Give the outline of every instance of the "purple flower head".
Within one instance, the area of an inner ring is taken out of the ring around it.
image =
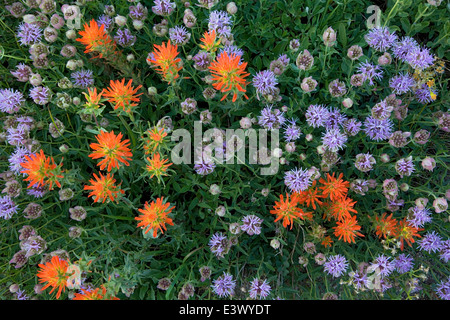
[[[282,112],[278,109],[272,109],[274,105],[267,105],[261,112],[261,116],[258,117],[258,124],[268,130],[278,129],[282,126],[285,121],[285,118],[283,112]]]
[[[425,223],[431,222],[432,218],[431,217],[432,212],[425,208],[421,208],[416,206],[409,209],[410,218],[407,220],[410,224],[416,228],[420,228],[424,226]]]
[[[81,70],[74,72],[70,75],[73,81],[74,86],[81,88],[86,88],[90,87],[94,85],[94,80],[93,71],[89,70]]]
[[[328,87],[329,91],[333,98],[334,97],[338,97],[342,96],[347,93],[347,90],[344,82],[343,81],[339,81],[339,79],[337,79],[330,82]]]
[[[138,3],[136,6],[130,6],[129,9],[129,15],[131,19],[136,20],[142,21],[146,19],[148,14],[148,9],[139,2]]]
[[[345,120],[342,124],[342,127],[345,133],[349,136],[355,136],[361,129],[362,123],[354,118],[350,118],[352,119]]]
[[[383,75],[383,71],[380,66],[371,64],[372,63],[365,61],[367,62],[360,63],[357,69],[359,74],[362,74],[364,77],[364,81],[368,80],[370,85],[374,85],[374,80],[378,80],[382,79]]]
[[[415,81],[412,76],[407,73],[403,73],[405,74],[400,74],[395,76],[390,79],[389,86],[393,91],[394,94],[402,94],[407,92],[411,90],[411,88],[415,85]]]
[[[435,94],[437,96],[438,93],[436,89],[432,88],[430,88],[425,84],[423,84],[422,87],[414,92],[416,100],[422,104],[426,104],[431,102],[434,101],[431,96],[431,93]]]
[[[257,299],[258,297],[261,299],[265,299],[269,295],[271,290],[271,286],[268,284],[267,280],[262,280],[258,278],[256,278],[250,282],[250,286],[249,293],[251,299]]]
[[[234,55],[239,56],[240,58],[244,55],[244,51],[236,46],[234,45],[225,45],[224,47],[219,50],[218,58],[224,52],[226,52],[229,56]],[[239,65],[241,62],[241,58],[240,61]]]
[[[253,81],[253,86],[255,87],[258,98],[259,96],[260,95],[265,95],[272,94],[275,90],[278,83],[276,79],[276,75],[270,70],[264,70],[259,72],[254,76]]]
[[[23,23],[19,25],[17,36],[19,40],[22,45],[30,45],[38,42],[42,39],[43,32],[41,28],[35,24],[25,23]]]
[[[404,254],[400,254],[394,261],[394,265],[397,272],[401,274],[403,274],[410,271],[413,267],[414,263],[413,262],[413,258],[408,255]]]
[[[439,285],[436,289],[435,291],[442,300],[450,300],[450,276],[445,280],[441,281]]]
[[[29,137],[29,131],[27,126],[25,125],[18,125],[16,128],[12,127],[8,128],[6,133],[7,133],[6,139],[9,144],[15,146],[20,146],[24,145],[27,141]]]
[[[338,150],[343,149],[347,140],[347,136],[340,131],[339,129],[335,128],[330,128],[332,129],[327,129],[322,138],[322,142],[325,147],[329,150],[333,152],[337,152]]]
[[[372,140],[378,141],[387,139],[391,136],[393,128],[393,124],[390,119],[380,120],[374,118],[370,116],[365,119],[364,126],[365,126],[364,131],[368,137]]]
[[[217,258],[222,258],[229,251],[230,243],[228,239],[225,235],[220,232],[216,232],[218,233],[213,234],[209,242],[209,245],[211,252],[215,254]]]
[[[419,249],[422,250],[429,252],[427,253],[435,252],[441,250],[443,243],[442,239],[435,231],[431,231],[424,235],[422,239],[417,241],[419,245]]]
[[[433,64],[434,58],[432,54],[430,52],[428,48],[417,46],[407,53],[406,57],[405,59],[410,66],[415,69],[421,70],[425,69],[429,67]]]
[[[104,27],[104,31],[106,32],[111,32],[114,26],[114,22],[112,18],[110,16],[106,15],[102,15],[97,19],[97,23],[100,28],[102,24]]]
[[[403,178],[403,176],[409,176],[415,171],[414,166],[411,155],[410,157],[404,158],[401,159],[396,162],[395,167],[396,172],[400,175],[401,178]]]
[[[194,170],[195,170],[197,174],[203,175],[207,175],[213,172],[216,166],[216,164],[212,158],[203,154],[201,158],[196,160],[194,166]]]
[[[308,124],[314,128],[318,128],[319,127],[324,126],[330,115],[330,113],[328,109],[322,105],[310,105],[307,110],[305,114],[306,119]]]
[[[397,41],[393,44],[392,48],[393,56],[403,61],[406,61],[406,58],[407,54],[417,47],[418,47],[418,44],[416,40],[410,37],[406,36],[401,39],[401,41]]]
[[[390,33],[387,27],[381,27],[379,28],[374,28],[369,31],[364,37],[369,46],[377,51],[384,52],[391,48],[394,43],[397,39],[397,35],[395,35],[395,32]]]
[[[355,167],[362,172],[367,172],[373,169],[373,167],[376,163],[376,161],[374,157],[369,153],[365,154],[359,154],[356,156],[355,163]]]
[[[20,63],[16,66],[16,70],[15,71],[11,71],[11,74],[20,82],[27,82],[32,72],[32,69],[28,66],[22,63]]]
[[[39,86],[32,88],[30,91],[30,96],[36,104],[43,105],[47,104],[52,96],[49,88],[44,86]]]
[[[36,198],[41,198],[49,191],[48,186],[49,185],[43,185],[39,186],[36,184],[31,187],[32,188],[27,189],[27,194],[30,195],[34,196]]]
[[[214,30],[215,30],[217,35],[220,37],[227,37],[231,35],[231,28],[232,24],[231,17],[227,12],[223,11],[219,11],[215,10],[217,11],[212,11],[209,16],[208,23],[208,25],[209,31]]]
[[[336,129],[347,119],[346,115],[342,114],[341,114],[340,110],[336,108],[332,108],[328,113],[328,116],[325,122],[325,127],[328,129],[332,129],[332,128]]]
[[[324,263],[324,270],[329,274],[336,278],[342,276],[348,267],[348,263],[346,258],[343,256],[339,254],[336,255],[328,257],[327,262]]]
[[[133,46],[136,41],[136,36],[132,34],[132,33],[129,29],[126,28],[117,30],[115,37],[114,35],[114,40],[115,40],[117,44],[124,48]]]
[[[296,140],[300,137],[302,133],[300,128],[296,125],[296,121],[293,119],[289,120],[288,119],[284,127],[285,131],[284,133],[284,137],[287,142],[295,141]]]
[[[256,234],[257,235],[261,233],[261,224],[264,220],[255,215],[246,215],[246,216],[242,218],[242,221],[241,230],[245,231],[248,235],[252,235]]]
[[[17,300],[29,300],[29,299],[28,295],[26,295],[25,291],[20,289],[16,292]]]
[[[370,282],[368,278],[366,273],[358,272],[352,272],[351,275],[351,282],[355,287],[357,289],[362,289],[369,286]]]
[[[395,110],[393,106],[387,104],[385,100],[384,100],[374,105],[371,110],[371,114],[374,119],[380,120],[382,121],[388,119],[391,115],[392,111]]]
[[[31,152],[26,147],[20,146],[15,149],[15,150],[10,156],[8,159],[10,166],[9,164],[9,169],[16,174],[19,175],[23,168],[20,164],[24,162],[25,160],[25,156],[30,156]],[[24,176],[27,174],[23,173],[21,174]]]
[[[291,192],[298,192],[306,190],[310,185],[311,184],[310,173],[306,170],[295,168],[290,171],[285,172],[284,181],[285,185],[289,188]]]
[[[191,36],[191,35],[184,26],[175,26],[174,28],[170,28],[169,31],[169,35],[170,39],[174,45],[182,45],[186,44],[189,40]]]
[[[214,293],[220,297],[226,297],[234,295],[235,285],[236,287],[236,282],[231,274],[223,272],[225,273],[216,279],[215,279],[212,286]]]
[[[0,196],[0,218],[2,218],[6,220],[10,219],[13,215],[17,213],[18,207],[15,203],[10,196],[6,195],[7,196]]]
[[[12,89],[0,89],[0,111],[3,112],[11,114],[18,112],[23,104],[25,100],[22,93],[16,90]]]
[[[204,51],[201,51],[197,53],[192,59],[194,62],[194,66],[197,70],[204,71],[208,70],[208,68],[210,65],[212,61],[212,57],[211,56],[208,52]]]
[[[171,15],[176,7],[176,6],[175,2],[170,2],[170,0],[154,0],[154,5],[152,8],[153,13],[157,14],[155,15],[167,16]]]
[[[383,278],[389,276],[394,269],[395,269],[395,265],[393,261],[389,261],[390,258],[385,256],[382,254],[377,257],[370,265],[368,269],[368,270],[375,271],[376,274],[381,276]]]
[[[440,250],[440,260],[443,260],[447,264],[450,259],[450,239],[447,240],[442,242],[442,244]]]

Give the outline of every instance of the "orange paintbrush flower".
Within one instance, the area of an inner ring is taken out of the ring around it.
[[[404,218],[405,219],[399,222],[395,232],[394,237],[399,240],[400,240],[401,245],[400,247],[403,252],[404,245],[404,241],[406,241],[409,246],[413,246],[412,245],[415,241],[414,237],[422,238],[420,237],[422,236],[418,234],[418,232],[424,230],[421,228],[417,228],[413,226]]]
[[[326,236],[321,243],[324,247],[331,247],[331,245],[333,242],[333,241],[330,236]]]
[[[394,236],[396,231],[398,221],[394,218],[392,218],[393,214],[392,213],[388,216],[386,217],[387,213],[383,213],[381,217],[381,219],[379,216],[375,216],[375,220],[374,223],[376,231],[376,235],[380,238],[385,238],[385,239],[389,236]]]
[[[152,177],[155,176],[159,179],[160,179],[160,177],[167,174],[166,172],[168,168],[173,163],[166,163],[170,160],[166,159],[161,159],[160,153],[156,153],[152,155],[152,158],[148,157],[146,158],[149,163],[146,167],[146,170],[151,174],[150,178],[154,178]]]
[[[357,211],[353,208],[356,203],[356,201],[354,201],[350,198],[346,197],[333,201],[329,206],[328,214],[336,220],[341,221],[351,217],[351,213],[357,213]]]
[[[322,191],[322,195],[325,199],[329,197],[331,201],[333,201],[344,197],[347,193],[349,185],[349,182],[342,179],[343,175],[344,174],[340,173],[339,177],[335,179],[335,173],[331,174],[333,175],[327,174],[327,178],[326,182],[322,177],[319,181],[322,185],[320,188]]]
[[[44,264],[39,264],[40,269],[37,274],[40,283],[46,283],[46,285],[41,289],[44,290],[49,287],[52,287],[50,294],[56,289],[58,289],[56,296],[57,300],[61,296],[61,291],[65,291],[67,280],[70,276],[67,272],[69,264],[65,260],[61,259],[57,256],[53,256],[51,260]]]
[[[107,292],[106,288],[102,285],[103,286],[101,288],[91,289],[84,290],[86,289],[81,289],[82,293],[75,293],[74,296],[73,300],[120,300],[119,298],[115,297],[106,298],[106,296],[105,296]]]
[[[94,202],[102,201],[103,204],[108,198],[110,201],[114,201],[118,198],[119,194],[124,194],[124,191],[120,189],[120,184],[119,186],[115,185],[116,181],[113,176],[108,173],[104,176],[99,172],[100,178],[94,173],[93,175],[95,179],[90,179],[89,181],[92,185],[85,185],[83,190],[92,190],[88,196],[89,197],[94,197]]]
[[[229,92],[233,93],[232,101],[235,102],[237,97],[238,92],[246,93],[245,87],[247,83],[244,78],[250,74],[244,71],[248,63],[244,62],[240,63],[240,56],[234,54],[228,55],[228,52],[224,52],[218,56],[216,61],[212,62],[209,68],[211,72],[213,84],[212,85],[215,89],[221,91],[222,93]],[[227,97],[228,93],[227,93],[222,97],[221,101]],[[247,98],[249,97],[243,95]]]
[[[157,198],[156,203],[154,200],[149,206],[148,202],[145,202],[144,209],[138,209],[142,214],[134,219],[141,222],[137,223],[137,227],[141,227],[142,229],[146,229],[145,234],[152,230],[153,230],[153,237],[156,237],[158,230],[162,233],[164,233],[163,229],[166,230],[166,223],[172,226],[174,225],[172,219],[167,216],[176,207],[171,207],[169,202],[163,204],[163,197]]]
[[[295,195],[290,197],[287,193],[285,200],[282,194],[280,194],[280,201],[275,201],[275,205],[273,206],[273,210],[270,211],[271,214],[275,214],[277,216],[274,221],[282,220],[283,226],[285,228],[289,225],[291,225],[291,230],[293,225],[293,221],[300,218],[300,219],[304,220],[305,218],[309,219],[313,218],[311,212],[305,212],[301,209],[297,207],[298,201],[297,197]]]
[[[170,39],[165,45],[164,41],[161,45],[154,45],[154,51],[150,53],[150,57],[146,60],[151,63],[152,67],[156,68],[156,72],[162,75],[163,80],[169,83],[169,84],[179,77],[178,73],[182,68],[180,65],[181,59],[177,58],[178,52],[177,50],[178,46],[171,44]]]
[[[153,127],[153,128],[149,130],[146,132],[149,138],[145,140],[144,147],[145,153],[147,154],[152,153],[159,149],[165,142],[165,137],[167,136],[167,132],[162,128],[158,129],[157,127]]]
[[[131,78],[125,86],[125,77],[121,80],[110,80],[110,86],[105,90],[104,95],[113,106],[115,110],[120,108],[127,113],[131,113],[133,107],[137,106],[137,102],[139,102],[141,98],[137,98],[143,93],[136,94],[138,90],[143,86],[139,85],[136,89],[131,86],[132,81]]]
[[[121,163],[128,166],[132,156],[131,150],[128,147],[130,143],[128,139],[122,141],[122,132],[115,136],[114,131],[110,132],[102,132],[96,136],[97,142],[99,143],[91,143],[90,146],[94,151],[88,156],[94,159],[105,158],[96,165],[100,166],[100,170],[104,170],[106,167],[108,172],[110,172],[112,168],[119,168]]]
[[[317,195],[318,191],[316,187],[316,180],[314,180],[312,186],[308,189],[304,191],[300,191],[297,195],[298,200],[300,204],[302,204],[306,203],[308,209],[311,205],[314,210],[316,210],[316,204],[320,206],[322,206],[323,202],[318,199],[322,198],[323,197],[319,194],[318,193]]]
[[[352,216],[341,221],[337,221],[337,226],[332,228],[336,231],[334,233],[338,238],[340,241],[342,237],[344,241],[344,242],[353,243],[355,242],[355,236],[359,236],[364,237],[364,235],[357,231],[361,229],[361,228],[362,227],[357,224],[356,216]]]
[[[99,57],[101,57],[115,53],[116,46],[109,35],[105,32],[103,24],[99,26],[93,18],[90,22],[84,25],[84,30],[78,32],[82,38],[77,38],[76,41],[78,41],[85,45],[86,47],[85,53],[95,52],[99,53]]]
[[[63,177],[61,174],[61,163],[59,167],[54,163],[54,159],[51,157],[46,157],[42,149],[37,153],[33,154],[29,156],[25,156],[26,161],[20,164],[24,169],[20,172],[29,175],[24,181],[30,181],[28,188],[29,188],[35,185],[40,186],[49,185],[49,189],[52,190],[54,182],[58,187],[62,187],[58,179]]]
[[[216,38],[216,34],[215,30],[210,30],[212,31],[206,32],[204,33],[204,37],[199,40],[203,43],[198,46],[204,50],[210,52],[215,52],[217,49],[219,45],[221,40]]]
[[[99,93],[97,93],[97,88],[94,87],[92,91],[91,88],[88,88],[88,93],[84,92],[83,93],[85,97],[86,101],[86,102],[83,106],[90,111],[94,112],[96,110],[100,108],[103,104],[101,103],[103,100],[102,96],[104,92],[104,90],[103,90]]]

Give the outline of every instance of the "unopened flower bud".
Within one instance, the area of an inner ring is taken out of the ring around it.
[[[390,161],[390,159],[389,155],[388,155],[385,153],[381,155],[380,158],[381,162],[386,163]]]
[[[29,78],[30,84],[34,86],[40,86],[42,83],[42,77],[37,73],[32,73]]]
[[[264,188],[261,190],[261,194],[265,197],[267,197],[269,194],[270,190],[268,188]]]
[[[117,15],[114,19],[115,23],[120,27],[124,26],[127,22],[127,18],[125,16]]]
[[[430,171],[433,171],[436,166],[436,162],[433,158],[429,157],[427,157],[423,159],[421,164],[422,164],[423,169]]]
[[[60,146],[59,149],[61,153],[65,153],[69,151],[69,147],[65,144],[64,144]]]
[[[308,134],[305,136],[305,140],[309,142],[313,140],[313,138],[312,134]]]
[[[215,211],[215,215],[216,214],[221,217],[225,216],[226,210],[227,209],[223,206],[218,206]]]
[[[148,94],[152,96],[157,94],[157,89],[154,87],[149,87],[148,90]]]
[[[306,158],[307,157],[305,153],[301,153],[299,156],[299,159],[302,161],[304,161]]]
[[[348,109],[352,107],[353,103],[353,100],[349,98],[345,98],[347,99],[344,99],[342,103],[344,107]]]
[[[132,53],[128,54],[126,58],[128,62],[131,62],[135,60],[135,58],[134,54],[130,54]]]
[[[272,239],[270,243],[270,246],[274,249],[278,249],[280,246],[280,241],[277,239]]]
[[[235,3],[233,2],[229,2],[226,7],[227,12],[232,15],[236,14],[236,13],[238,9]]]
[[[242,117],[244,118],[241,118],[240,122],[239,122],[242,129],[247,129],[251,128],[252,124],[252,123],[251,119],[247,117]]]
[[[212,195],[217,195],[221,193],[220,185],[219,187],[217,184],[213,184],[210,186],[210,190],[209,190]]]
[[[67,31],[66,34],[67,39],[75,39],[77,36],[76,31],[72,29],[71,29]]]
[[[399,188],[404,192],[407,192],[409,189],[409,185],[406,183],[402,183]]]
[[[334,46],[336,41],[336,32],[330,27],[324,32],[323,36],[323,40],[325,45],[329,47]]]
[[[141,30],[144,26],[144,21],[140,20],[133,20],[133,27],[137,30]]]
[[[445,198],[441,197],[442,198],[436,198],[433,202],[433,208],[434,208],[436,213],[440,213],[447,210],[448,206],[447,200]]]

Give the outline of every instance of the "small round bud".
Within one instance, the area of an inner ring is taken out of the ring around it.
[[[290,142],[286,144],[285,147],[286,152],[291,153],[295,152],[296,148],[295,144],[294,142]]]
[[[19,285],[17,284],[12,284],[9,288],[9,289],[11,293],[15,293],[18,292],[19,288]]]
[[[233,2],[229,2],[226,7],[227,12],[232,15],[236,14],[238,10],[238,9],[235,3]]]
[[[247,117],[242,117],[244,118],[241,118],[240,122],[239,122],[242,129],[247,129],[251,128],[252,124],[252,123],[251,119]]]
[[[285,105],[284,104],[281,108],[281,109],[283,112],[287,112],[288,111],[288,107]]]
[[[144,26],[144,22],[141,20],[133,20],[133,27],[137,30],[141,30]]]
[[[72,99],[72,103],[77,106],[81,103],[81,99],[79,97],[75,97]]]
[[[120,27],[124,26],[127,22],[127,18],[125,16],[117,15],[114,19],[115,23]]]
[[[225,216],[226,212],[226,208],[223,206],[218,206],[215,211],[215,214],[221,217]]]
[[[157,89],[154,87],[149,87],[148,90],[148,94],[152,96],[157,94]]]
[[[60,146],[59,149],[61,153],[67,153],[69,151],[69,147],[65,144],[64,144]]]
[[[134,54],[128,54],[126,58],[128,62],[131,62],[135,60],[135,58]]]
[[[219,187],[217,184],[213,184],[210,186],[210,190],[209,190],[212,195],[217,195],[221,193],[220,185]]]
[[[342,103],[344,107],[348,109],[352,107],[353,103],[353,100],[349,98],[345,98],[347,99],[344,99]]]
[[[272,153],[273,156],[279,158],[281,157],[283,152],[282,149],[279,148],[275,148]]]
[[[299,156],[299,159],[302,161],[304,161],[306,158],[307,157],[305,153],[301,153]]]
[[[66,34],[67,39],[75,39],[77,36],[76,31],[72,29],[71,29],[67,31]]]
[[[323,154],[325,151],[325,147],[322,145],[321,145],[317,147],[317,150],[318,154]]]
[[[409,185],[406,183],[402,183],[400,186],[400,190],[404,191],[402,192],[407,192],[409,189]]]
[[[274,249],[278,249],[280,246],[280,241],[277,239],[272,239],[270,243],[270,246]]]
[[[433,171],[436,166],[436,162],[433,158],[429,157],[427,157],[423,159],[421,164],[423,168],[424,169],[429,171]]]
[[[261,194],[265,197],[267,197],[269,194],[270,190],[268,188],[264,188],[261,190]]]
[[[36,87],[36,86],[40,86],[42,83],[42,78],[40,74],[36,73],[32,73],[29,78],[30,84]]]
[[[232,223],[231,225],[230,223],[229,229],[230,233],[234,234],[235,235],[240,233],[241,232],[241,228],[239,223]]]
[[[66,68],[72,71],[74,71],[77,67],[77,62],[75,60],[71,59],[72,60],[67,61],[66,66]]]
[[[390,161],[390,159],[389,155],[388,155],[385,153],[381,155],[380,158],[381,162],[386,163]]]
[[[309,142],[313,140],[313,138],[312,134],[308,134],[305,136],[305,140]]]

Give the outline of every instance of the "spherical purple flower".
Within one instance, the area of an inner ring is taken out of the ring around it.
[[[329,84],[328,88],[330,93],[332,97],[340,97],[346,94],[347,90],[344,82],[343,81],[339,81],[339,79],[332,80]]]
[[[446,300],[450,300],[450,276],[445,280],[441,281],[439,285],[436,289],[435,291],[441,299]]]
[[[256,234],[257,235],[261,233],[261,224],[264,220],[255,215],[246,215],[246,216],[242,218],[242,221],[241,230],[246,232],[248,235],[252,235]]]
[[[421,70],[425,69],[429,67],[433,64],[434,58],[432,54],[430,52],[428,48],[417,46],[407,53],[405,60],[412,68],[416,69]]]
[[[22,93],[16,90],[12,89],[0,89],[0,111],[11,114],[18,112],[23,104],[25,100]]]
[[[103,25],[104,27],[104,31],[106,32],[111,32],[114,26],[114,21],[110,16],[106,15],[102,15],[97,19],[97,23],[99,27],[99,28]]]
[[[410,218],[407,220],[410,224],[416,228],[423,227],[424,224],[429,222],[432,220],[431,216],[432,212],[424,207],[422,208],[416,206],[409,209]]]
[[[348,267],[348,263],[346,258],[343,256],[339,254],[336,255],[328,257],[327,262],[324,263],[324,269],[326,272],[334,277],[338,277],[342,276]]]
[[[278,129],[282,126],[285,121],[285,118],[283,112],[282,112],[278,109],[272,109],[274,105],[267,105],[261,112],[261,116],[258,117],[258,124],[268,130]]]
[[[258,278],[255,278],[254,280],[250,282],[250,286],[249,293],[251,299],[257,299],[258,297],[261,299],[265,299],[269,295],[271,290],[271,286],[268,284],[267,280],[262,280]]]
[[[374,79],[378,80],[382,79],[383,75],[383,71],[380,66],[371,64],[372,63],[365,61],[367,62],[360,63],[357,69],[359,74],[362,74],[364,77],[364,81],[368,80],[370,85],[374,85]]]
[[[419,249],[422,250],[429,252],[427,253],[435,252],[441,250],[443,243],[442,239],[435,231],[431,231],[424,235],[422,239],[417,241],[419,245]]]
[[[129,15],[131,19],[136,20],[142,21],[146,19],[148,14],[148,9],[139,2],[138,3],[136,6],[130,6],[129,9]]]
[[[306,190],[310,185],[311,184],[310,173],[306,170],[295,168],[290,171],[285,172],[284,181],[285,185],[289,188],[291,192],[298,192]]]
[[[29,132],[26,125],[19,125],[15,128],[11,127],[7,129],[7,134],[6,139],[9,144],[15,146],[20,146],[24,145],[29,137]]]
[[[438,93],[436,89],[432,88],[430,88],[425,84],[423,84],[421,88],[420,88],[414,92],[416,100],[421,103],[424,104],[430,103],[430,102],[434,101],[431,96],[431,92],[432,93],[437,96]]]
[[[332,129],[332,128],[336,129],[347,119],[346,115],[342,114],[341,114],[340,110],[336,108],[332,108],[328,113],[328,116],[325,122],[325,127],[328,129]]]
[[[52,96],[49,88],[44,86],[39,86],[32,88],[30,91],[30,96],[36,104],[43,105],[47,104]]]
[[[307,110],[305,114],[306,119],[308,124],[314,128],[320,127],[325,125],[326,122],[329,117],[329,110],[325,107],[322,105],[310,105]]]
[[[349,136],[355,136],[361,129],[362,123],[354,118],[350,118],[352,119],[345,120],[342,124],[342,127],[345,133]]]
[[[414,263],[413,262],[413,258],[408,255],[404,254],[400,254],[394,261],[394,265],[397,272],[401,274],[403,274],[410,271],[413,267]]]
[[[216,166],[216,164],[213,159],[209,158],[211,157],[204,156],[200,158],[202,159],[198,159],[195,161],[194,168],[197,173],[198,174],[203,175],[207,175],[213,172]]]
[[[393,93],[396,94],[402,94],[407,92],[411,90],[411,89],[415,84],[415,82],[412,76],[407,73],[403,73],[405,74],[400,74],[395,76],[390,79],[389,85],[392,90],[393,88]]]
[[[351,272],[350,275],[351,279],[351,283],[355,286],[356,289],[361,289],[369,286],[370,282],[368,278],[366,273],[360,272]]]
[[[374,119],[380,120],[384,120],[388,119],[391,115],[391,114],[394,109],[394,107],[390,105],[384,100],[374,105],[371,110],[371,114]]]
[[[225,52],[230,56],[232,55],[239,56],[241,59],[244,54],[244,51],[236,46],[234,45],[225,45],[224,47],[219,50],[218,58],[224,52]]]
[[[220,297],[224,297],[233,296],[235,291],[236,282],[231,274],[227,273],[224,272],[224,274],[213,281],[213,285],[211,286],[213,289],[214,293]]]
[[[403,176],[410,176],[415,170],[411,155],[410,157],[400,159],[396,162],[395,167],[396,172],[400,175],[401,178],[403,178]]]
[[[343,149],[347,140],[347,136],[340,131],[339,129],[335,128],[330,128],[332,129],[327,129],[322,138],[322,142],[325,147],[329,150],[333,152],[337,152],[338,150]]]
[[[406,59],[407,54],[417,47],[418,47],[418,44],[416,40],[410,37],[406,36],[401,39],[401,41],[396,41],[392,46],[392,51],[394,56],[399,59],[403,61],[407,60]]]
[[[27,194],[30,195],[34,196],[36,198],[41,198],[49,191],[48,186],[49,185],[44,185],[38,186],[38,184],[36,184],[27,189]]]
[[[17,213],[18,207],[15,203],[10,196],[6,195],[0,197],[0,218],[2,218],[6,220],[10,219],[13,215]]]
[[[73,81],[74,86],[82,88],[86,88],[90,87],[94,85],[94,80],[93,71],[89,70],[81,70],[74,72],[70,75]]]
[[[382,254],[383,255],[380,255],[372,262],[368,268],[368,270],[375,271],[376,274],[381,276],[382,278],[385,277],[389,276],[390,273],[395,269],[395,265],[393,261],[389,261],[390,257],[387,257]]]
[[[295,120],[293,119],[289,120],[288,119],[284,127],[285,131],[284,133],[284,137],[287,142],[295,141],[296,140],[300,137],[302,133],[300,128],[297,125]]]
[[[15,149],[15,151],[9,156],[8,160],[10,165],[9,164],[9,169],[16,174],[19,175],[23,168],[20,164],[24,162],[25,160],[25,156],[28,156],[32,153],[25,147],[20,146]],[[23,173],[22,175],[24,176],[27,174]]]
[[[388,138],[391,136],[393,128],[393,124],[390,119],[380,120],[374,118],[370,116],[365,119],[364,126],[365,126],[364,131],[369,138],[376,141],[389,139]]]
[[[218,233],[213,234],[209,242],[209,245],[211,252],[215,254],[217,258],[222,258],[227,253],[228,253],[230,247],[230,243],[228,239],[225,235],[220,232],[216,232]]]
[[[384,52],[388,50],[394,43],[397,39],[397,35],[395,35],[395,31],[390,33],[388,27],[381,27],[379,28],[374,28],[369,31],[364,37],[369,46],[377,51]]]
[[[41,28],[35,24],[25,23],[23,23],[19,25],[17,37],[18,37],[21,44],[24,45],[30,45],[38,42],[42,39],[43,32]]]
[[[174,28],[170,28],[169,31],[169,35],[170,39],[174,45],[183,45],[187,43],[190,39],[191,35],[184,26],[175,26]]]
[[[132,34],[130,30],[126,28],[122,29],[117,30],[115,37],[114,35],[114,40],[121,46],[125,48],[125,47],[129,47],[133,46],[136,41],[136,36]]]
[[[173,13],[173,12],[176,7],[176,6],[175,2],[170,2],[170,0],[154,0],[154,5],[152,8],[153,13],[157,15],[166,16],[168,16]]]
[[[15,71],[11,71],[11,74],[20,82],[27,82],[32,72],[32,69],[28,66],[22,63],[20,63],[16,66],[16,70]]]
[[[194,62],[194,66],[197,70],[204,71],[208,70],[208,68],[210,65],[212,61],[212,57],[211,56],[208,52],[204,51],[201,51],[197,53],[192,59]]]
[[[255,87],[258,98],[259,100],[259,95],[265,95],[272,94],[276,88],[276,86],[278,83],[276,79],[276,75],[270,70],[264,70],[259,72],[254,76],[253,81],[253,86]]]
[[[440,250],[440,260],[443,260],[447,264],[450,259],[450,239],[447,240],[442,242],[442,244]]]
[[[217,35],[220,37],[227,37],[231,35],[231,26],[232,24],[231,17],[227,12],[223,11],[219,11],[215,10],[217,11],[212,11],[209,16],[208,23],[208,25],[209,31],[214,30],[215,30]]]
[[[17,300],[29,300],[29,299],[28,295],[26,295],[25,291],[20,289],[16,292]]]
[[[376,163],[376,161],[374,157],[369,153],[365,154],[359,154],[356,156],[355,163],[355,167],[362,172],[367,172],[373,169],[373,167]]]

